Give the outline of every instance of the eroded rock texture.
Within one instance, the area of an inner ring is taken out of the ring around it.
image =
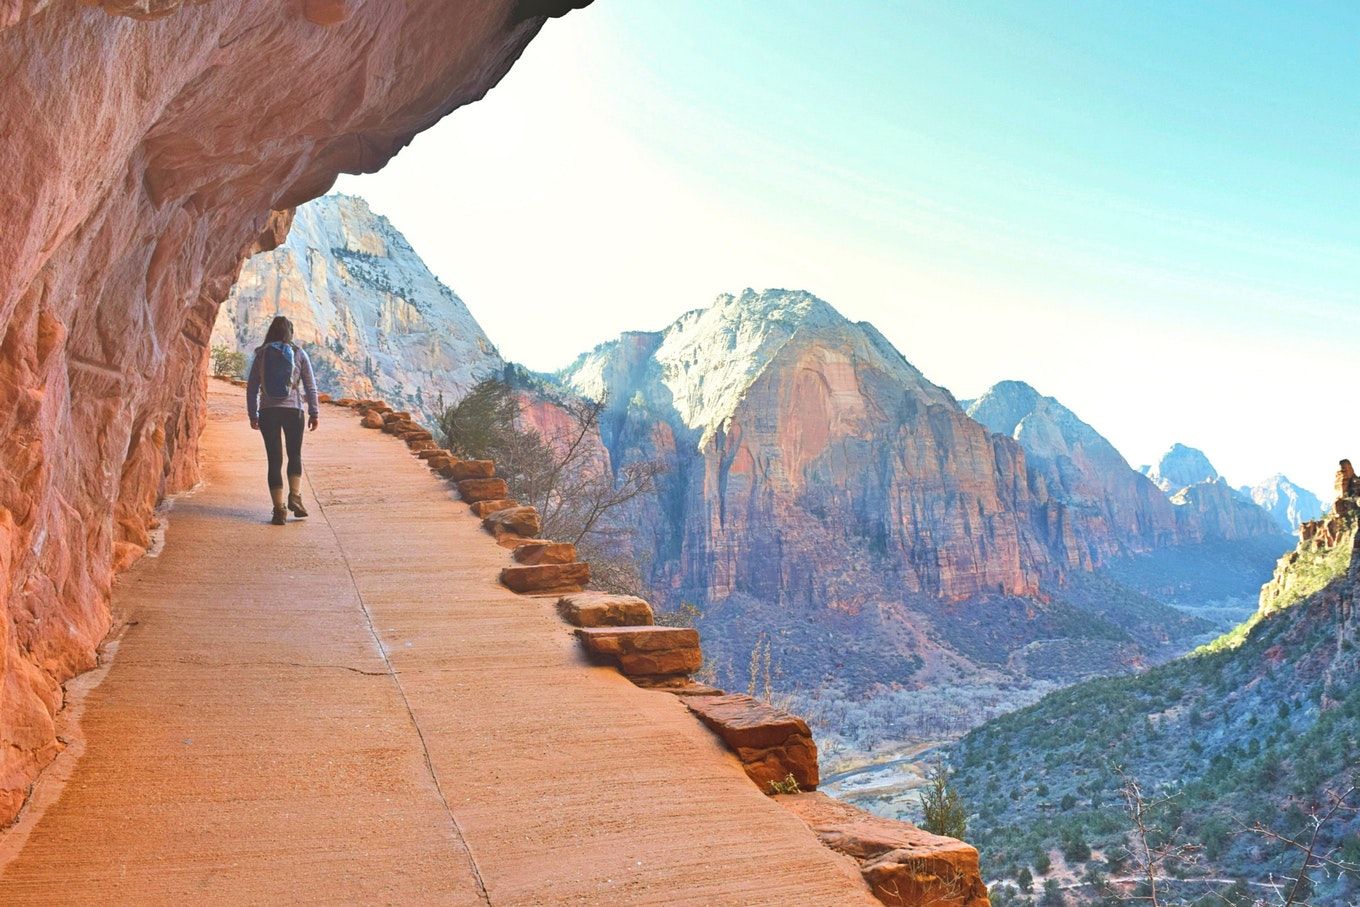
[[[112,575],[146,549],[153,507],[164,494],[194,484],[209,332],[245,256],[281,243],[292,207],[326,192],[338,172],[376,171],[417,133],[462,104],[478,99],[504,74],[547,17],[584,4],[581,0],[408,0],[251,0],[181,4],[172,0],[108,0],[101,4],[5,0],[0,10],[0,334],[0,823],[14,816],[35,773],[57,753],[53,724],[63,681],[94,663],[96,647],[111,625],[108,603]]]

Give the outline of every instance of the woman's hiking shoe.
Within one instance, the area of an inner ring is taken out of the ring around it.
[[[275,525],[286,525],[287,509],[282,506],[275,506],[273,510],[271,523]]]
[[[298,518],[304,518],[309,515],[303,504],[302,499],[300,494],[289,494],[287,508]]]

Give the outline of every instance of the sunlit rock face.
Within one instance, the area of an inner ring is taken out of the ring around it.
[[[1319,519],[1324,511],[1322,502],[1316,495],[1293,482],[1284,475],[1278,474],[1254,486],[1241,488],[1240,491],[1269,512],[1283,531],[1296,533],[1304,523]]]
[[[611,401],[604,434],[616,461],[653,456],[671,463],[661,496],[667,515],[655,562],[675,588],[700,589],[711,599],[742,592],[766,601],[856,610],[886,590],[956,600],[983,594],[1034,595],[1053,566],[1038,502],[1027,485],[1024,451],[1012,440],[996,436],[968,417],[949,393],[926,379],[869,324],[849,322],[823,301],[803,292],[749,290],[683,316],[661,333],[629,333],[579,358],[561,378],[582,394]]]
[[[1065,564],[1089,570],[1113,557],[1150,551],[1179,541],[1174,509],[1156,485],[1134,470],[1107,440],[1053,397],[1046,397],[1024,382],[1008,381],[997,384],[968,406],[968,414],[992,431],[1012,438],[1026,450],[1030,481],[1038,498],[1052,501],[1052,538]]]
[[[657,586],[711,602],[741,595],[786,609],[847,612],[922,599],[955,602],[991,597],[1042,598],[1074,571],[1091,571],[1116,559],[1186,543],[1275,535],[1267,513],[1214,481],[1195,485],[1185,501],[1171,498],[1127,463],[1108,441],[1064,406],[1021,382],[1002,382],[965,408],[920,373],[872,325],[849,322],[826,303],[802,291],[746,291],[684,315],[662,332],[627,333],[582,356],[558,377],[586,397],[610,401],[603,435],[615,463],[656,458],[668,464],[655,511],[640,520]]]
[[[402,234],[360,198],[329,194],[298,208],[286,241],[275,250],[250,257],[219,312],[211,344],[253,355],[271,318],[282,313],[293,321],[297,340],[308,350],[323,391],[358,398],[378,397],[395,406],[422,414],[431,424],[442,402],[453,405],[480,379],[499,372],[506,364],[460,298],[431,273]]]
[[[1259,503],[1246,493],[1233,488],[1217,471],[1203,452],[1178,443],[1173,445],[1155,466],[1141,469],[1166,494],[1173,506],[1181,539],[1188,542],[1220,540],[1234,541],[1283,535],[1288,531]]]
[[[1177,443],[1166,452],[1155,466],[1143,467],[1144,473],[1162,490],[1168,494],[1173,494],[1184,488],[1203,482],[1213,482],[1219,478],[1219,474],[1202,451]]]
[[[66,678],[93,665],[96,647],[111,625],[108,601],[113,573],[145,550],[153,506],[164,493],[193,485],[210,333],[244,256],[282,241],[290,208],[325,193],[338,172],[376,171],[418,132],[495,85],[548,16],[581,2],[411,0],[401,4],[356,0],[251,0],[182,4],[168,0],[92,4],[11,2],[0,4],[0,346],[0,822],[14,815],[33,776],[58,750],[52,725]]]

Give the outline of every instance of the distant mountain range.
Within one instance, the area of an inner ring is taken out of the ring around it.
[[[1251,498],[1255,503],[1269,512],[1281,527],[1292,534],[1297,532],[1303,523],[1321,518],[1324,513],[1324,505],[1316,495],[1292,482],[1285,476],[1277,474],[1256,485],[1239,489],[1241,493]]]
[[[752,648],[763,638],[772,647],[785,689],[836,689],[848,697],[890,685],[927,686],[979,679],[1005,686],[1040,678],[1047,682],[1127,670],[1186,650],[1210,625],[1166,605],[1253,595],[1288,542],[1269,513],[1222,482],[1204,457],[1179,446],[1148,477],[1133,469],[1112,445],[1062,404],[1019,381],[1002,382],[966,407],[923,375],[873,325],[848,321],[826,302],[799,290],[745,290],[683,315],[662,331],[621,333],[545,380],[570,393],[607,402],[599,439],[613,469],[635,460],[658,460],[667,467],[656,494],[633,505],[634,551],[659,606],[697,605],[710,656],[723,682],[740,688]],[[249,260],[219,319],[213,342],[252,350],[273,313],[289,314],[332,391],[351,395],[378,394],[433,418],[439,399],[451,404],[483,376],[502,373],[506,364],[458,297],[431,274],[398,231],[356,197],[329,196],[298,209],[294,230],[281,248]],[[1169,574],[1197,581],[1165,587]],[[533,418],[552,418],[542,405]]]
[[[1070,676],[1128,668],[1194,630],[1172,613],[1110,605],[1139,595],[1136,589],[1091,588],[1088,576],[1128,559],[1209,544],[1248,545],[1260,563],[1235,593],[1253,596],[1287,539],[1266,512],[1207,473],[1169,496],[1130,466],[1108,441],[1059,402],[1016,380],[999,384],[965,408],[946,390],[929,381],[871,325],[848,321],[822,300],[800,291],[748,290],[682,316],[663,331],[625,334],[584,354],[556,378],[576,393],[609,402],[603,440],[615,463],[658,458],[669,465],[659,518],[645,520],[640,553],[652,567],[652,582],[673,602],[701,602],[710,612],[704,628],[734,663],[762,628],[779,627],[788,674],[802,684],[854,673],[858,683],[929,678],[944,663]],[[826,652],[826,639],[852,640],[858,658]],[[1054,642],[1087,639],[1078,651],[1055,654]],[[1154,642],[1145,633],[1159,624],[1164,634]]]

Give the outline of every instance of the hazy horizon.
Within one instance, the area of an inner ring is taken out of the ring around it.
[[[548,26],[498,88],[428,131],[377,175],[341,178],[336,189],[364,196],[405,235],[438,276],[459,294],[507,358],[547,371],[625,330],[658,330],[682,313],[749,286],[808,290],[853,319],[873,322],[926,376],[965,400],[1004,379],[1021,379],[1063,402],[1113,442],[1135,467],[1152,462],[1175,441],[1199,447],[1234,485],[1253,484],[1279,471],[1328,500],[1337,458],[1360,455],[1360,439],[1337,396],[1358,378],[1348,342],[1360,327],[1360,181],[1354,138],[1360,107],[1344,88],[1360,79],[1360,66],[1346,45],[1360,12],[1340,4],[1239,12],[1157,5],[1156,16],[1117,6],[993,8],[925,4],[892,8],[814,3],[774,18],[746,6],[637,0],[629,4],[601,2]]]

